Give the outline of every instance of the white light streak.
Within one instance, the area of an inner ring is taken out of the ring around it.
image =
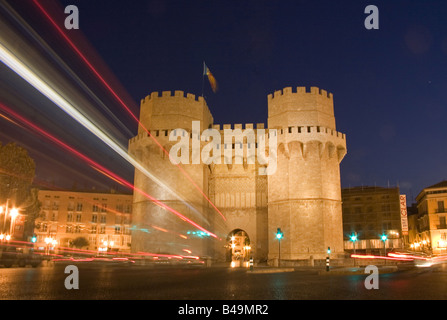
[[[166,189],[178,199],[184,203],[195,212],[200,214],[197,210],[187,203],[184,199],[147,170],[147,169],[131,156],[103,131],[95,125],[81,113],[69,102],[40,78],[27,66],[20,60],[8,49],[0,42],[0,60],[11,69],[50,100],[84,127],[96,136],[124,159],[160,186]]]

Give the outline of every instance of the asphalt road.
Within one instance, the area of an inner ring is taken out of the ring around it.
[[[312,270],[304,270],[292,272],[251,274],[245,269],[217,268],[219,267],[203,268],[152,267],[132,265],[91,263],[75,263],[79,271],[79,289],[66,290],[65,281],[70,274],[64,273],[67,263],[58,263],[52,267],[30,268],[0,268],[0,299],[5,300],[180,300],[324,300],[404,300],[412,299],[437,300],[447,300],[447,265],[443,264],[427,268],[416,268],[379,275],[379,289],[365,289],[365,281],[367,274],[346,275],[320,274]]]

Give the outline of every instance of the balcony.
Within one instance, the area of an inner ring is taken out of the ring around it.
[[[436,224],[436,229],[447,229],[447,223],[442,223],[437,225]]]

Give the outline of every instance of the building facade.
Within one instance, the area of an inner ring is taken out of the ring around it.
[[[375,252],[380,254],[383,248],[405,248],[406,238],[403,234],[402,229],[400,202],[400,192],[398,187],[392,188],[388,188],[372,186],[366,186],[364,187],[358,187],[342,189],[343,215],[343,226],[345,249],[353,251],[355,246],[357,251],[363,251],[369,253]],[[384,244],[381,238],[382,235],[386,235],[387,239]],[[351,239],[354,234],[357,238],[355,245]]]
[[[132,234],[132,250],[159,253],[182,254],[186,250],[196,255],[207,255],[219,260],[252,257],[258,261],[273,261],[281,256],[281,260],[324,259],[329,246],[334,257],[344,252],[340,179],[339,165],[346,153],[346,136],[336,130],[333,95],[317,88],[288,87],[267,96],[268,111],[267,128],[262,124],[216,125],[204,99],[182,91],[153,93],[141,101],[139,134],[129,141],[129,153],[148,168],[146,173],[136,169],[134,183],[139,192],[134,192],[133,207],[133,220],[136,226]],[[163,208],[149,197],[160,200],[176,212]],[[280,242],[275,236],[279,228],[284,235]],[[203,227],[205,231],[197,229],[197,225]]]
[[[447,213],[447,181],[443,181],[423,189],[416,198],[418,215],[413,215],[414,232],[411,233],[410,244],[412,249],[432,254],[447,254],[447,225],[446,221]]]
[[[88,241],[88,245],[81,249],[100,252],[109,251],[130,252],[131,234],[132,194],[127,194],[86,192],[43,190],[39,190],[38,197],[41,204],[41,215],[36,221],[35,234],[37,238],[36,247],[41,250],[47,250],[56,251],[72,247],[72,242],[75,238],[82,237]]]

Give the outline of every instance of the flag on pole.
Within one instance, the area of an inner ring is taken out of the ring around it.
[[[215,78],[208,67],[206,65],[204,61],[204,76],[207,76],[208,79],[211,87],[214,93],[216,93],[218,89],[218,85],[216,80]]]

